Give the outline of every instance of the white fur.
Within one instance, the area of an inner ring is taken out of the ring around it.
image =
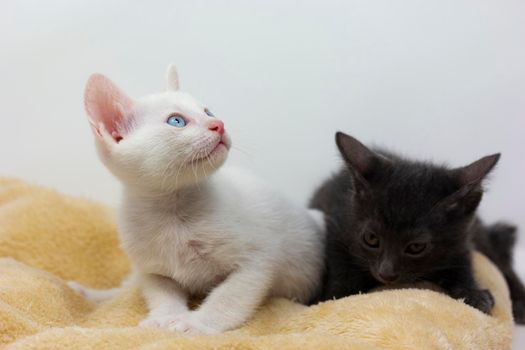
[[[321,278],[324,234],[318,214],[312,215],[305,209],[293,205],[265,184],[240,169],[224,168],[211,175],[225,161],[230,143],[226,133],[222,136],[206,127],[213,120],[203,112],[204,107],[189,95],[172,89],[179,84],[176,73],[172,67],[168,71],[168,85],[172,90],[134,102],[130,126],[118,129],[124,136],[118,143],[105,131],[106,126],[90,114],[91,123],[100,127],[95,132],[100,157],[106,166],[119,178],[123,185],[123,199],[119,217],[119,233],[123,248],[128,254],[135,268],[134,273],[124,284],[136,281],[142,290],[150,311],[148,317],[140,323],[144,326],[171,329],[187,334],[215,334],[238,327],[251,317],[257,307],[269,296],[278,296],[306,302],[319,290]],[[76,285],[71,286],[93,300],[100,301],[113,296],[118,290],[98,291]],[[176,111],[192,120],[185,128],[178,129],[166,124],[167,117]],[[208,295],[201,306],[192,312],[187,307],[188,295]],[[209,154],[221,138],[227,146]],[[210,158],[195,162],[189,160],[208,155]]]

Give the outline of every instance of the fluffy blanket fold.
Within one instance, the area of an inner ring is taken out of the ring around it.
[[[388,290],[349,297],[308,307],[282,299],[270,299],[244,327],[215,337],[184,337],[172,332],[142,329],[135,326],[147,313],[140,293],[133,288],[97,307],[76,294],[66,286],[65,281],[76,280],[87,285],[100,288],[115,286],[127,274],[129,267],[126,256],[118,247],[113,212],[103,206],[84,199],[72,198],[13,179],[0,178],[0,346],[9,349],[162,349],[166,348],[187,349],[375,349],[489,349],[502,350],[511,348],[512,318],[508,290],[500,273],[488,260],[479,254],[474,256],[477,278],[482,286],[491,289],[497,303],[491,317],[461,302],[434,291],[418,289]]]

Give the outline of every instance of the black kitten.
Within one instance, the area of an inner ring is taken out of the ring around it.
[[[328,233],[327,242],[327,267],[324,289],[318,301],[342,297],[370,290],[381,285],[402,284],[426,281],[436,284],[452,297],[464,299],[466,303],[486,313],[490,312],[495,302],[489,291],[480,288],[474,279],[471,263],[472,240],[480,226],[475,220],[475,213],[483,194],[482,181],[498,162],[500,154],[485,157],[465,167],[452,169],[427,163],[411,161],[383,151],[371,151],[357,140],[343,133],[337,133],[336,140],[339,149],[346,163],[346,167],[328,181],[315,193],[311,206],[325,212]]]

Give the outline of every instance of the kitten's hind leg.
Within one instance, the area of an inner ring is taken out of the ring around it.
[[[474,239],[477,249],[487,256],[499,269],[503,274],[509,288],[513,311],[514,320],[518,324],[525,324],[525,286],[515,271],[513,265],[514,248],[517,236],[517,230],[515,226],[504,223],[497,223],[489,226],[482,226],[476,232]]]
[[[517,228],[512,225],[504,223],[497,223],[489,226],[479,223],[475,231],[474,242],[476,249],[488,257],[499,269],[504,270],[512,266],[513,256],[513,250],[515,245]]]
[[[516,240],[517,230],[515,226],[510,225],[503,223],[498,223],[488,227],[488,234],[489,240],[494,250],[494,257],[491,258],[497,265],[503,274],[508,285],[512,302],[513,314],[515,323],[520,324],[525,324],[525,286],[515,271],[513,266],[514,248]]]
[[[512,304],[513,314],[515,323],[520,324],[525,324],[525,287],[522,282],[513,269],[504,272],[504,276],[509,288]]]

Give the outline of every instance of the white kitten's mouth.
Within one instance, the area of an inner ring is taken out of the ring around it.
[[[212,162],[216,158],[228,152],[230,146],[227,137],[222,136],[220,140],[212,146],[210,151],[210,147],[205,147],[196,153],[199,155],[193,160],[190,162],[194,164],[204,161]]]
[[[220,150],[223,148],[227,151],[229,148],[229,144],[228,146],[227,140],[221,138],[221,139],[213,149],[210,153],[209,155],[211,155],[216,152]]]

